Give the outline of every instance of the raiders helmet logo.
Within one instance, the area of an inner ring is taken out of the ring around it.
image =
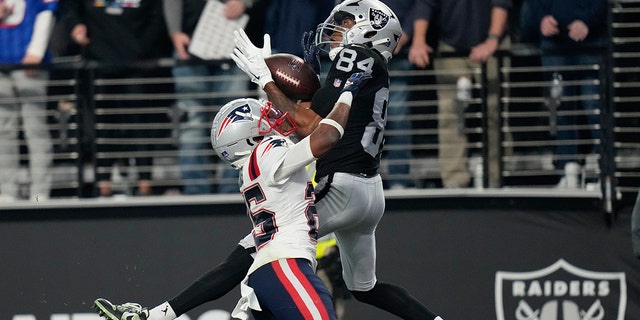
[[[369,20],[371,21],[371,25],[375,30],[379,30],[383,28],[387,25],[388,22],[390,17],[382,11],[377,9],[371,8],[369,14]]]

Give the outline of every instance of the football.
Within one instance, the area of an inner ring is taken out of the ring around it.
[[[308,101],[320,87],[320,82],[312,66],[304,62],[302,58],[291,54],[283,53],[277,53],[264,59],[271,73],[275,84],[285,95],[294,100]]]

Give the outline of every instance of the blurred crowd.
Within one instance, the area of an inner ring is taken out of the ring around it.
[[[209,143],[209,127],[216,110],[236,95],[257,96],[255,88],[229,60],[212,62],[190,53],[189,47],[208,2],[204,0],[12,0],[0,2],[0,63],[3,67],[0,76],[0,201],[11,201],[19,199],[44,200],[52,196],[51,167],[61,133],[52,134],[45,129],[49,120],[45,112],[52,107],[41,97],[79,92],[92,93],[76,100],[83,124],[92,128],[80,135],[79,146],[89,151],[87,158],[78,160],[95,163],[94,182],[86,191],[80,185],[75,191],[89,196],[110,197],[122,192],[114,183],[114,175],[127,170],[136,176],[126,178],[136,182],[125,192],[134,195],[236,193],[237,173],[217,164]],[[431,143],[411,134],[412,129],[437,129],[439,180],[431,186],[449,188],[488,187],[499,185],[495,174],[499,169],[500,146],[490,147],[480,162],[472,162],[469,145],[482,139],[465,129],[470,124],[468,114],[482,111],[487,123],[486,140],[496,142],[500,138],[497,53],[522,44],[542,50],[541,59],[532,63],[546,67],[541,81],[581,84],[561,86],[561,95],[586,96],[597,94],[597,72],[591,70],[567,71],[561,66],[599,64],[599,55],[592,53],[591,48],[606,48],[608,43],[607,0],[383,0],[401,19],[404,33],[395,56],[390,62],[392,77],[385,152],[385,189],[425,187],[416,183],[409,159],[423,157],[428,151],[410,146]],[[221,0],[222,10],[215,13],[222,22],[248,17],[245,29],[252,41],[261,47],[264,33],[270,34],[273,52],[287,52],[302,56],[301,36],[304,32],[312,30],[328,16],[336,0]],[[554,117],[549,120],[556,139],[553,164],[558,175],[552,183],[558,187],[576,187],[564,174],[565,168],[586,166],[578,145],[564,142],[583,138],[599,141],[598,99],[567,101],[553,100],[552,85],[545,94]],[[161,185],[154,181],[155,151],[149,139],[174,139],[181,183]],[[413,101],[437,101],[437,121],[416,120]],[[73,61],[92,62],[99,66],[70,70],[43,67],[52,63]],[[18,168],[28,162],[29,191],[19,190]],[[578,118],[570,111],[595,110],[586,117],[587,130],[574,130]],[[78,83],[61,89],[47,85],[48,80],[78,78]],[[598,141],[583,153],[599,154]],[[148,61],[172,60],[169,68]],[[163,123],[168,125],[148,128],[143,123]],[[18,141],[22,136],[27,143],[23,146]],[[55,110],[65,105],[56,101]],[[423,90],[412,89],[421,86],[430,87]],[[474,182],[479,170],[481,177]]]

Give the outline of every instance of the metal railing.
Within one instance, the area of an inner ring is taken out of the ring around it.
[[[565,171],[553,164],[564,157],[578,160],[582,163],[577,190],[599,192],[611,211],[614,202],[627,198],[635,199],[640,180],[640,114],[636,107],[640,99],[639,41],[635,35],[640,25],[625,18],[630,12],[637,16],[638,7],[612,2],[611,18],[612,35],[610,48],[600,51],[601,63],[550,68],[540,65],[541,50],[517,44],[497,54],[497,70],[486,70],[487,65],[472,71],[481,81],[473,83],[471,100],[459,116],[465,121],[460,127],[469,139],[467,150],[469,171],[476,174],[476,186],[495,188],[554,188]],[[187,183],[210,185],[216,188],[237,183],[236,179],[224,174],[227,166],[217,159],[206,138],[189,142],[203,146],[189,152],[206,156],[211,161],[180,167],[179,162],[179,132],[184,128],[184,110],[177,107],[178,97],[206,101],[197,109],[212,117],[226,100],[260,96],[254,88],[224,92],[174,92],[175,81],[170,72],[177,62],[171,60],[146,61],[124,66],[107,65],[70,57],[57,60],[49,69],[51,73],[47,97],[42,97],[48,104],[48,126],[54,142],[54,171],[53,197],[97,197],[97,177],[111,173],[115,192],[134,195],[138,173],[150,175],[155,194],[179,192]],[[406,86],[390,89],[407,91],[409,99],[402,104],[389,106],[405,110],[389,110],[388,123],[405,121],[410,127],[389,126],[385,137],[410,137],[410,142],[385,144],[381,170],[385,180],[402,181],[417,189],[440,188],[440,163],[448,159],[438,159],[438,89],[457,90],[455,84],[445,85],[436,83],[437,70],[393,70],[389,73],[393,79],[408,79]],[[549,80],[548,73],[576,73],[586,70],[596,72],[598,77],[591,80],[570,80],[560,82],[563,87],[590,85],[599,88],[595,94],[553,97],[551,93],[557,84]],[[487,75],[491,71],[498,74],[498,106],[488,105]],[[602,107],[594,110],[564,110],[558,105],[568,101],[595,101]],[[567,126],[557,123],[558,117],[598,117],[599,122]],[[601,132],[598,138],[556,139],[561,131]],[[239,76],[202,76],[180,79],[197,83],[233,81]],[[215,173],[209,179],[185,180],[180,174],[190,170],[206,170]],[[22,141],[21,182],[28,185],[26,144]],[[577,153],[559,156],[555,149],[561,145],[577,146]],[[390,152],[409,151],[410,157],[391,157]],[[397,173],[390,166],[407,166],[409,171]],[[207,130],[211,119],[200,124],[202,130]],[[5,71],[16,66],[2,66]],[[209,62],[214,65],[227,62]],[[489,116],[493,111],[497,118]]]

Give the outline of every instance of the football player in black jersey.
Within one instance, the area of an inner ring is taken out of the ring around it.
[[[382,181],[378,171],[385,127],[389,90],[389,77],[387,62],[391,57],[402,32],[397,16],[384,4],[377,0],[346,0],[335,7],[326,21],[318,26],[313,42],[306,41],[305,60],[312,62],[319,49],[327,52],[332,62],[326,81],[313,97],[310,109],[290,100],[275,85],[264,59],[271,54],[266,40],[264,48],[256,48],[241,29],[236,34],[236,48],[232,56],[238,67],[263,89],[275,106],[291,114],[298,127],[297,133],[302,137],[309,135],[337,102],[343,102],[352,105],[343,137],[330,152],[316,162],[316,204],[320,222],[319,237],[334,232],[340,250],[345,284],[356,299],[387,311],[403,319],[442,320],[400,286],[376,280],[376,263],[375,230],[384,212],[385,204]],[[203,276],[179,295],[155,308],[169,308],[178,316],[201,304],[221,297],[241,282],[252,261],[250,254],[256,251],[241,242],[223,263]],[[352,73],[371,72],[372,77],[361,89],[357,97],[340,91]],[[106,308],[139,310],[138,314],[147,315],[137,304],[112,305],[108,301],[99,299],[95,303],[106,304]]]
[[[232,57],[238,66],[256,83],[262,88],[274,105],[292,115],[299,128],[298,132],[302,137],[310,134],[336,103],[346,100],[351,102],[352,108],[343,138],[330,152],[316,162],[316,204],[318,211],[321,236],[334,232],[340,249],[344,280],[347,287],[356,299],[388,311],[404,319],[440,319],[400,286],[377,281],[375,269],[376,263],[375,230],[384,212],[385,204],[382,180],[378,173],[385,126],[389,92],[389,74],[387,64],[403,31],[397,17],[383,2],[375,0],[347,0],[336,6],[326,21],[317,27],[314,45],[319,49],[327,52],[332,63],[325,82],[312,98],[311,107],[307,109],[293,102],[280,91],[272,80],[261,49],[255,47],[241,31],[237,34],[235,51]],[[371,72],[373,78],[364,85],[357,97],[340,95],[341,89],[351,74],[363,71]],[[306,61],[312,58],[312,46],[305,46]]]

